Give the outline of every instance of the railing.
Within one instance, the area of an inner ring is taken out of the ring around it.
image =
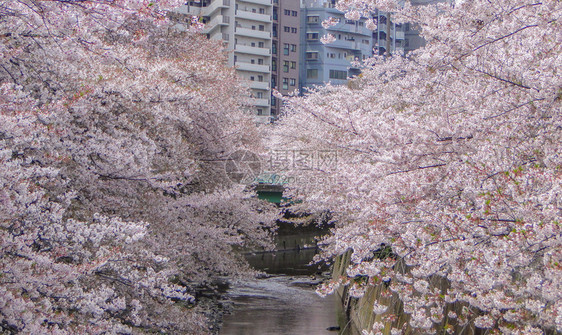
[[[257,81],[249,81],[249,88],[253,89],[264,90],[269,90],[269,83],[266,81],[261,81],[263,82]]]
[[[268,6],[271,6],[272,4],[272,0],[240,0],[240,2],[244,2],[256,4]]]
[[[271,32],[267,31],[263,31],[254,29],[244,28],[240,26],[236,26],[238,27],[235,27],[235,33],[239,35],[266,39],[270,39],[271,37]]]
[[[239,9],[237,10],[236,11],[236,16],[240,18],[251,20],[255,21],[266,22],[268,23],[272,21],[272,19],[271,15],[265,14],[256,13]]]
[[[251,54],[265,56],[270,56],[271,52],[269,48],[264,48],[260,47],[250,46],[239,44],[238,43],[235,47],[235,51],[237,52]]]
[[[270,67],[269,65],[251,64],[253,63],[241,62],[239,61],[235,63],[235,67],[239,70],[244,71],[256,72],[263,73],[269,73],[270,71]]]

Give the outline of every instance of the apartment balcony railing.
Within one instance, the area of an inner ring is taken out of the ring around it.
[[[336,25],[328,28],[328,31],[334,34],[336,31],[339,32],[343,32],[357,34],[368,36],[372,34],[372,31],[368,29],[363,26],[358,26],[342,23],[340,23]]]
[[[271,23],[272,19],[271,15],[266,14],[262,14],[243,10],[239,9],[237,10],[236,11],[236,17],[255,21]]]
[[[241,53],[257,55],[264,56],[270,56],[271,52],[269,48],[264,48],[249,46],[245,45],[237,44],[234,50],[237,52]]]
[[[258,98],[255,98],[251,100],[251,102],[254,106],[265,107],[269,107],[269,99],[266,98],[262,99]]]
[[[329,47],[345,49],[356,50],[360,50],[361,48],[361,43],[354,40],[345,40],[341,39],[343,40],[338,40],[326,45]]]
[[[269,65],[265,65],[255,64],[244,62],[239,61],[235,63],[236,70],[237,69],[241,71],[248,71],[252,72],[265,73],[269,74],[270,70],[270,66]]]
[[[272,4],[272,0],[238,0],[241,2],[245,2],[249,3],[262,5],[267,6],[271,6]]]
[[[248,86],[252,89],[263,90],[269,90],[269,83],[264,81],[263,82],[255,81],[250,81]]]
[[[270,39],[271,37],[271,32],[267,31],[262,31],[254,29],[244,28],[240,27],[236,27],[235,30],[235,34],[250,37],[266,39]]]

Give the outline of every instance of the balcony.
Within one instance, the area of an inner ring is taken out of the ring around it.
[[[366,36],[370,36],[372,33],[372,31],[368,29],[363,26],[359,26],[342,23],[340,23],[336,25],[328,28],[327,30],[332,33],[337,34],[334,32],[344,32]]]
[[[254,64],[243,62],[236,62],[235,65],[236,69],[242,71],[265,73],[269,74],[270,70],[270,69],[269,65],[264,65]]]
[[[268,31],[262,31],[254,29],[244,28],[240,27],[236,27],[234,32],[238,35],[256,38],[266,39],[270,39],[272,34]]]
[[[255,55],[266,56],[271,56],[271,53],[269,48],[262,48],[249,46],[245,45],[237,44],[234,49],[236,52]]]
[[[243,2],[255,4],[267,6],[271,6],[272,5],[272,1],[270,0],[240,0],[238,1]]]
[[[211,2],[211,4],[207,7],[203,7],[201,10],[201,15],[204,16],[212,16],[212,14],[216,11],[221,8],[228,8],[230,5],[230,1],[232,0],[216,0]]]
[[[355,50],[359,50],[360,48],[360,43],[354,40],[337,40],[325,46],[328,46],[326,47],[345,49]]]
[[[236,17],[238,18],[250,20],[255,21],[270,23],[272,20],[271,15],[265,14],[261,14],[249,11],[246,11],[238,9],[240,10],[236,10]]]
[[[396,31],[395,34],[395,39],[403,39],[401,40],[405,39],[405,33],[402,31]]]
[[[214,17],[211,21],[206,24],[205,27],[202,32],[208,34],[212,32],[215,28],[222,26],[227,26],[229,22],[229,17],[227,16],[217,15],[219,16]]]
[[[265,82],[254,81],[250,81],[248,86],[252,89],[263,90],[269,90],[269,83],[264,81]]]
[[[255,99],[251,99],[250,103],[255,106],[264,107],[269,107],[270,103],[269,104],[269,99],[265,99],[253,98]]]

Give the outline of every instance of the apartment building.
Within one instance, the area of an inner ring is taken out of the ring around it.
[[[343,13],[335,8],[336,0],[302,0],[301,9],[302,14],[301,23],[302,28],[301,37],[301,45],[303,49],[301,61],[300,82],[302,87],[309,87],[315,85],[321,85],[327,82],[337,85],[346,83],[348,78],[359,74],[361,62],[375,53],[379,54],[399,52],[404,53],[405,37],[403,26],[392,23],[390,14],[377,11],[373,17],[367,18],[362,18],[358,21],[346,19]],[[324,45],[319,39],[328,34],[335,36],[335,41]],[[377,29],[373,31],[366,27],[366,21],[373,19],[377,22]],[[336,24],[326,28],[322,27],[322,22],[331,18],[335,19]]]
[[[301,19],[300,0],[273,0],[272,51],[272,62],[271,87],[286,95],[299,87],[300,52],[301,48],[300,41]],[[281,107],[279,99],[271,96],[271,112],[273,118],[277,117]]]
[[[229,53],[229,65],[233,66],[251,89],[252,95],[251,103],[257,116],[258,122],[271,122],[278,116],[281,108],[280,101],[271,94],[273,87],[285,96],[297,89],[302,92],[305,88],[330,82],[335,85],[347,84],[348,78],[359,74],[362,61],[375,54],[397,53],[401,54],[422,46],[424,42],[411,24],[394,24],[391,13],[375,11],[372,17],[355,20],[346,19],[344,14],[335,8],[336,0],[200,0],[188,2],[177,11],[182,14],[200,16],[206,25],[203,32],[210,38],[226,42]],[[326,28],[322,27],[322,21],[333,17],[338,23]],[[320,39],[327,34],[335,36],[335,41],[324,45]],[[375,30],[367,29],[367,20],[374,20],[377,24]],[[444,0],[414,0],[415,5]]]
[[[326,81],[337,85],[346,83],[348,77],[359,74],[359,70],[354,61],[360,61],[372,55],[373,46],[372,31],[366,28],[364,19],[357,21],[345,19],[344,14],[335,8],[335,0],[303,0],[301,9],[302,15],[302,22],[301,43],[303,50],[302,66],[300,73],[301,87],[309,87],[315,85],[323,85]],[[335,36],[335,41],[329,44],[323,44],[319,39],[328,34]],[[333,18],[340,22],[330,27],[324,28],[321,23],[329,18]]]
[[[229,54],[228,64],[234,66],[239,75],[251,89],[252,97],[250,102],[256,114],[258,122],[271,122],[271,93],[272,53],[272,19],[273,9],[272,0],[202,0],[188,2],[176,11],[183,14],[200,16],[206,25],[203,32],[211,39],[226,41]]]

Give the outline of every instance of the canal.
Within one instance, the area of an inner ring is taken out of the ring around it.
[[[280,250],[274,253],[262,253],[250,254],[246,257],[253,267],[268,274],[263,278],[236,282],[232,282],[227,295],[233,303],[232,313],[225,315],[220,335],[327,335],[334,334],[347,335],[346,331],[337,329],[345,325],[341,304],[334,294],[323,299],[315,293],[315,286],[330,274],[325,266],[309,265],[316,253],[314,246],[314,237],[318,233],[309,232],[296,234],[279,236],[277,243]]]

